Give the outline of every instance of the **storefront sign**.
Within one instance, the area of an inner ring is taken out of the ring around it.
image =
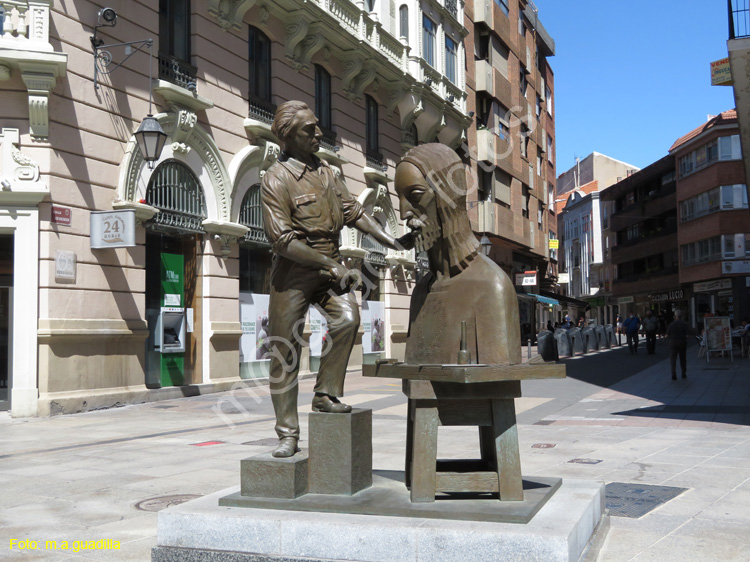
[[[730,86],[733,84],[729,58],[728,57],[710,63],[711,69],[711,86]]]
[[[243,334],[240,338],[240,361],[244,363],[258,361],[269,360],[271,355],[270,348],[270,343],[268,339],[269,309],[269,295],[240,292],[240,320]]]
[[[69,208],[52,205],[51,210],[51,222],[63,226],[71,226],[72,210]]]
[[[559,240],[557,239],[549,239],[549,249],[559,249]]]
[[[131,209],[114,211],[92,211],[90,223],[90,248],[95,249],[129,247],[135,247],[135,211]]]
[[[695,283],[693,287],[694,292],[708,292],[723,289],[727,289],[731,288],[732,284],[731,279],[724,279],[722,280],[717,280],[709,281],[705,282]]]
[[[70,251],[55,250],[55,281],[75,281],[76,277],[76,267],[77,261],[75,252]]]
[[[684,300],[684,289],[676,289],[670,291],[659,293],[649,295],[651,301],[655,303],[660,302],[673,301]]]
[[[568,284],[569,282],[569,273],[559,273],[558,275],[558,279],[557,283],[560,284]]]
[[[375,265],[379,265],[383,266],[387,265],[386,258],[385,254],[375,251],[369,251],[365,258],[366,261]]]
[[[722,274],[741,274],[750,273],[750,260],[739,260],[735,261],[726,261],[722,262]]]
[[[535,286],[537,283],[537,271],[526,271],[523,273],[517,273],[515,276],[517,286]]]
[[[362,340],[363,353],[380,353],[385,351],[385,307],[383,302],[379,301],[364,301],[362,304],[361,317],[361,321],[364,332]]]
[[[617,302],[620,305],[633,303],[634,301],[634,297],[630,296],[628,297],[624,297],[618,298]]]

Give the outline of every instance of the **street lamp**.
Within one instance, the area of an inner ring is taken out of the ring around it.
[[[147,117],[145,117],[134,135],[143,158],[148,163],[150,170],[159,158],[166,140],[167,136],[158,121],[152,114],[152,83],[153,39],[127,42],[104,45],[104,41],[96,35],[100,27],[115,27],[117,20],[117,13],[111,8],[104,8],[98,12],[98,23],[94,29],[94,35],[90,38],[93,49],[94,59],[94,88],[99,89],[98,78],[99,74],[109,74],[121,66],[137,52],[148,47],[149,57],[149,82],[148,86],[149,98],[149,109]],[[108,50],[114,47],[125,47],[125,58],[109,70],[108,68],[113,61],[112,53]]]
[[[485,233],[480,240],[480,245],[482,254],[489,257],[492,243]]]

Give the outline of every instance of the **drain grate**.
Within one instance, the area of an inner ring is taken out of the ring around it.
[[[137,502],[134,507],[138,510],[152,512],[157,512],[168,507],[176,505],[201,497],[200,495],[186,494],[180,495],[173,495],[150,498]]]
[[[687,488],[614,482],[606,485],[606,506],[612,516],[638,518],[648,513],[657,507],[666,503],[684,492]]]

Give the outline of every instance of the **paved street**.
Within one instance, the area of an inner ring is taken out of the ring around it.
[[[670,380],[667,344],[659,341],[656,356],[646,356],[644,341],[635,357],[624,347],[567,359],[567,380],[524,382],[524,397],[517,401],[523,474],[686,488],[681,494],[641,518],[614,517],[599,559],[605,561],[750,561],[747,533],[750,523],[750,360],[736,357],[732,364],[728,358],[697,359],[697,347],[689,349],[688,380]],[[158,503],[143,501],[163,496],[202,495],[239,484],[239,460],[268,450],[274,444],[273,413],[266,386],[245,390],[45,419],[18,420],[0,417],[0,481],[3,487],[0,503],[0,558],[14,560],[148,560],[155,541]],[[374,409],[374,468],[402,470],[406,409],[399,382],[364,378],[353,372],[347,380],[347,403]],[[440,457],[475,456],[475,428],[442,428],[439,443]],[[120,550],[96,551],[46,550],[45,541],[107,540],[120,541]],[[303,436],[313,381],[305,379],[301,386]],[[12,539],[37,541],[38,549],[22,551],[8,548]]]

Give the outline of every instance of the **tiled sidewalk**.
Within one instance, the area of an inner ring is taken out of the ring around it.
[[[138,510],[138,503],[154,497],[187,494],[202,495],[238,484],[240,459],[269,450],[274,440],[272,409],[266,386],[247,392],[225,393],[46,419],[13,420],[0,417],[0,560],[149,560],[156,533],[156,512]],[[638,520],[614,517],[600,559],[606,562],[633,561],[750,561],[749,527],[750,474],[750,359],[695,361],[692,356],[687,380],[670,381],[668,362],[663,360],[609,388],[594,387],[585,398],[554,410],[555,399],[529,394],[517,401],[517,408],[529,422],[518,426],[523,474],[685,487],[687,491]],[[403,469],[406,407],[399,383],[365,378],[353,373],[347,380],[347,402],[374,410],[374,467],[381,469]],[[475,428],[443,428],[440,433],[439,454],[443,457],[475,456],[477,443]],[[77,552],[44,550],[45,540],[101,540],[119,540],[120,550]],[[302,381],[300,401],[304,434],[313,381]],[[39,541],[38,551],[8,550],[10,539],[28,539]],[[618,350],[611,350],[612,370],[628,367]]]

